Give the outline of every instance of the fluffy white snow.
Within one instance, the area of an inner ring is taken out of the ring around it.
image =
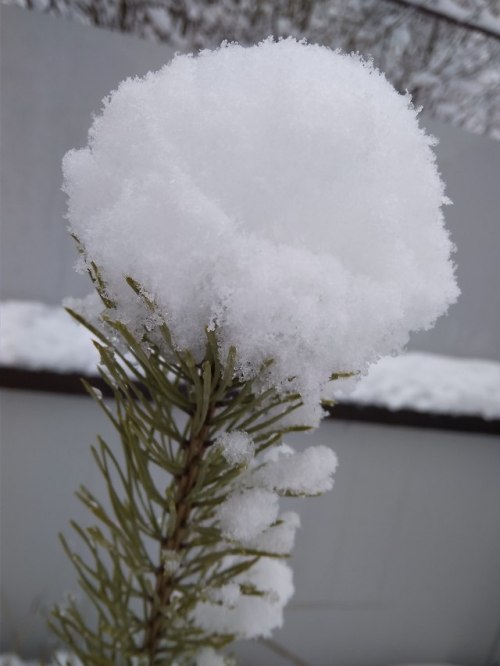
[[[285,445],[275,448],[272,452],[273,456],[268,456],[267,461],[253,471],[251,478],[254,485],[260,485],[274,490],[279,493],[297,495],[314,495],[323,493],[333,488],[333,476],[338,464],[337,457],[333,451],[326,446],[320,445],[309,447],[301,451],[295,451],[290,447]]]
[[[107,98],[89,133],[88,147],[68,153],[63,161],[70,226],[85,246],[89,260],[98,263],[117,307],[117,315],[133,329],[144,326],[145,313],[123,279],[132,275],[156,301],[180,348],[189,348],[200,358],[204,345],[204,329],[208,324],[216,330],[223,355],[232,343],[237,346],[240,374],[245,378],[255,375],[265,358],[275,359],[265,383],[300,390],[308,408],[300,417],[315,425],[320,417],[319,398],[327,392],[330,372],[365,369],[367,364],[404,346],[410,330],[428,328],[458,296],[450,254],[453,248],[444,227],[441,207],[446,201],[431,147],[434,141],[421,130],[409,98],[397,94],[382,74],[357,58],[289,39],[245,48],[233,44],[192,57],[180,55],[157,73],[125,81]]]
[[[367,375],[358,382],[350,393],[345,393],[339,390],[338,396],[340,401],[384,407],[395,410],[400,409],[408,409],[425,412],[462,415],[481,416],[486,419],[500,419],[500,363],[487,360],[447,357],[438,355],[412,352],[396,358],[389,357],[382,359],[371,367]]]
[[[271,491],[260,487],[255,487],[230,495],[218,509],[217,516],[222,533],[228,538],[243,541],[247,541],[254,538],[267,528],[277,519],[279,510],[277,495]]]
[[[200,628],[210,633],[230,633],[239,638],[251,638],[268,635],[283,623],[283,609],[293,593],[292,573],[290,568],[275,556],[288,555],[293,548],[296,531],[301,524],[297,513],[289,511],[279,514],[279,494],[316,494],[331,488],[333,475],[337,462],[335,454],[323,446],[312,447],[298,453],[285,444],[267,450],[249,461],[246,470],[232,482],[227,498],[218,508],[215,515],[222,538],[232,542],[231,546],[240,546],[265,553],[251,568],[220,589],[208,590],[204,599],[200,600],[192,612],[192,620]],[[237,563],[237,558],[227,557],[227,566]]]
[[[246,572],[236,577],[236,582],[241,585],[253,587],[260,595],[241,594],[236,602],[227,605],[222,602],[200,601],[193,610],[192,618],[196,625],[210,633],[229,633],[234,634],[239,638],[252,638],[271,635],[272,631],[283,625],[283,609],[293,594],[294,590],[292,572],[291,568],[282,561],[264,557]],[[228,558],[228,565],[236,563]]]
[[[299,516],[292,511],[279,515],[279,495],[303,496],[320,494],[331,489],[333,485],[333,478],[337,465],[337,457],[331,449],[322,445],[309,447],[302,451],[297,451],[284,444],[272,448],[251,461],[246,471],[232,482],[227,498],[217,507],[216,516],[222,536],[233,541],[238,541],[246,546],[277,554],[289,554],[293,546],[296,531],[300,524]]]
[[[245,545],[250,546],[258,550],[279,555],[290,554],[294,546],[296,530],[300,527],[300,517],[296,512],[288,511],[279,515],[277,523],[271,526],[252,540],[248,541]]]
[[[235,606],[238,602],[241,595],[240,585],[234,583],[230,583],[218,588],[214,588],[208,591],[207,595],[210,601],[217,603],[221,603],[227,606]]]
[[[226,432],[217,437],[213,447],[220,450],[224,458],[231,466],[235,466],[243,464],[248,464],[254,456],[255,448],[253,441],[249,435],[244,431],[237,431]]]

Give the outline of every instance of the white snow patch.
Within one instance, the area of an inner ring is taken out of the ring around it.
[[[133,276],[155,300],[179,348],[189,348],[199,359],[205,346],[205,327],[210,324],[218,334],[223,358],[232,344],[237,348],[240,374],[244,379],[255,375],[265,359],[274,358],[266,379],[267,385],[300,391],[307,407],[299,414],[303,421],[316,426],[321,414],[318,406],[333,371],[361,370],[381,356],[402,348],[410,331],[429,327],[459,295],[450,255],[452,249],[440,208],[446,200],[431,148],[434,142],[420,127],[408,96],[399,95],[379,72],[359,58],[288,39],[247,48],[232,44],[194,56],[179,56],[158,72],[125,81],[104,102],[102,114],[94,119],[87,147],[67,153],[63,164],[70,225],[85,247],[88,260],[99,265],[120,318],[139,333],[144,327],[145,311],[125,283],[124,276]]]
[[[338,392],[338,401],[384,407],[392,410],[407,409],[423,412],[477,416],[487,419],[500,419],[500,363],[495,361],[475,359],[449,357],[430,353],[414,352],[395,358],[389,357],[382,359],[371,367],[367,375],[358,382],[350,393]]]
[[[250,488],[231,495],[218,507],[217,517],[221,531],[225,537],[242,541],[252,540],[272,524],[278,517],[279,508],[278,496],[271,491],[263,488]]]
[[[92,375],[97,373],[99,355],[92,343],[92,337],[88,330],[74,320],[62,307],[43,304],[38,302],[9,300],[1,303],[0,308],[0,365],[37,370],[49,370],[63,373],[76,372]]]
[[[235,606],[240,599],[241,593],[239,585],[234,583],[230,583],[218,588],[210,589],[207,595],[212,602],[221,603],[226,606],[231,607]]]
[[[237,431],[225,432],[218,436],[214,443],[214,447],[220,449],[222,454],[225,459],[231,466],[235,466],[243,464],[248,464],[253,458],[255,451],[255,447],[252,439],[245,431]]]
[[[292,570],[288,565],[279,560],[263,557],[251,568],[236,579],[241,585],[249,585],[254,587],[262,594],[259,596],[242,594],[235,606],[205,602],[199,602],[195,607],[192,613],[192,617],[196,625],[209,632],[234,634],[240,638],[254,638],[258,636],[270,636],[273,630],[283,625],[283,609],[293,594],[294,590]],[[237,561],[228,560],[228,565]]]
[[[294,512],[285,512],[279,515],[279,495],[317,495],[331,489],[333,482],[333,475],[337,466],[337,456],[326,446],[314,446],[298,452],[285,444],[271,448],[252,460],[248,468],[232,482],[227,498],[217,509],[216,515],[222,535],[229,540],[238,542],[244,547],[278,555],[289,554],[293,548],[296,530],[300,525],[300,517]]]
[[[253,484],[262,486],[283,493],[289,493],[299,495],[314,495],[326,492],[333,487],[333,476],[338,464],[337,456],[331,449],[323,445],[319,445],[306,448],[302,451],[295,451],[289,447],[277,447],[273,453],[277,457],[268,459],[265,463],[254,470],[251,477]]]
[[[300,526],[300,516],[295,512],[289,511],[279,515],[277,523],[272,525],[251,541],[245,543],[245,545],[269,553],[285,555],[291,553],[294,545],[296,531]]]

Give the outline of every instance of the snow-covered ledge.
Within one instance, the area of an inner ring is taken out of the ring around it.
[[[76,323],[61,306],[55,306],[33,301],[8,300],[0,303],[0,364],[4,367],[16,368],[33,371],[42,371],[65,374],[73,373],[89,376],[95,375],[99,356],[92,343],[92,338],[88,330]]]
[[[500,363],[495,361],[452,357],[422,352],[409,352],[400,356],[383,358],[371,368],[367,375],[360,380],[352,391],[344,396],[338,396],[342,401],[352,404],[382,407],[393,411],[407,409],[425,413],[435,413],[459,416],[479,416],[487,420],[496,420],[500,418]]]
[[[345,391],[339,391],[337,404],[332,414],[334,418],[411,426],[493,433],[500,433],[500,362],[486,360],[458,358],[420,352],[410,352],[401,356],[384,358],[352,387],[347,379],[345,383]],[[96,372],[98,356],[87,330],[73,321],[61,306],[53,306],[36,302],[9,300],[0,304],[0,387],[81,394],[85,393],[79,377],[88,377],[101,388],[106,388]]]

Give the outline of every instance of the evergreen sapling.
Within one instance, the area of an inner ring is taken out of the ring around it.
[[[98,498],[83,486],[77,493],[95,522],[88,527],[72,524],[84,549],[63,543],[93,612],[85,614],[74,601],[53,610],[52,628],[85,666],[214,665],[232,662],[224,649],[236,640],[268,636],[283,623],[283,609],[293,593],[292,571],[286,562],[300,521],[296,512],[280,512],[279,498],[313,496],[331,489],[338,460],[325,445],[295,450],[282,441],[287,433],[318,427],[324,402],[332,399],[345,378],[360,374],[382,355],[400,351],[411,331],[430,327],[459,294],[450,257],[452,250],[440,207],[447,202],[432,151],[433,140],[422,131],[409,98],[398,95],[381,74],[364,61],[290,39],[245,48],[232,44],[193,56],[178,56],[159,72],[124,82],[107,99],[89,134],[89,146],[65,156],[64,171],[70,226],[80,250],[80,269],[90,274],[96,293],[72,309],[72,315],[92,332],[100,357],[99,371],[113,400],[87,386],[117,431],[118,448],[100,438],[92,451],[107,488],[107,499]]]

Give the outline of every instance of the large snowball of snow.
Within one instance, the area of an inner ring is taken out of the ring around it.
[[[266,358],[275,358],[268,382],[279,385],[291,377],[310,405],[317,402],[331,372],[363,369],[368,363],[405,345],[410,330],[428,328],[459,294],[450,257],[452,248],[440,210],[445,198],[431,147],[433,142],[418,125],[417,114],[408,97],[399,95],[378,71],[358,58],[289,39],[246,48],[232,44],[196,56],[177,56],[168,66],[141,79],[127,79],[104,102],[103,113],[94,120],[87,147],[67,154],[64,160],[64,188],[69,197],[69,225],[85,246],[89,259],[99,265],[123,320],[133,327],[143,315],[123,277],[132,276],[154,297],[172,331],[177,346],[202,354],[205,325],[216,329],[223,354],[232,343],[237,346],[241,375],[250,377]]]

